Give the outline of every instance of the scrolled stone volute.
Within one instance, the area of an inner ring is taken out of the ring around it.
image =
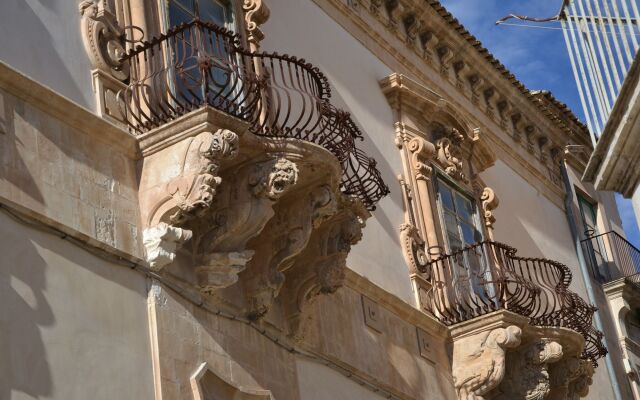
[[[459,339],[454,345],[453,364],[452,369],[455,389],[460,400],[476,400],[483,399],[486,394],[499,385],[505,375],[506,355],[507,349],[515,348],[520,345],[522,330],[514,325],[498,328]]]
[[[108,74],[119,81],[125,81],[129,76],[128,64],[120,62],[121,57],[125,54],[125,33],[123,28],[119,26],[116,16],[112,12],[108,7],[105,0],[86,0],[79,3],[79,11],[81,15],[81,28],[84,45],[93,69],[97,69]]]

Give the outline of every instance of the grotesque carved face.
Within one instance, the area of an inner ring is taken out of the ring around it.
[[[272,199],[277,199],[286,191],[288,187],[296,183],[298,178],[298,170],[296,164],[285,158],[278,158],[275,162],[268,177],[267,192],[268,197]]]

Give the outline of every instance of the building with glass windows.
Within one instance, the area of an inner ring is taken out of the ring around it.
[[[435,0],[85,0],[80,2],[27,0],[2,5],[0,50],[0,305],[0,399],[403,399],[629,399],[636,395],[637,366],[620,343],[622,325],[628,346],[635,346],[640,331],[626,293],[619,297],[624,314],[615,314],[599,278],[618,276],[636,265],[609,260],[613,242],[592,233],[623,232],[613,196],[581,180],[593,148],[587,127],[549,93],[529,91]]]

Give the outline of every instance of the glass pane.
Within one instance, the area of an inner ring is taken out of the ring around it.
[[[464,222],[460,222],[460,225],[462,233],[464,244],[467,245],[475,243],[481,241],[482,239],[479,233],[474,226]]]
[[[474,214],[473,203],[459,194],[456,193],[455,199],[456,203],[456,211],[462,220],[473,223],[473,216]]]
[[[220,26],[225,26],[225,7],[221,4],[213,0],[199,0],[199,13],[200,17],[203,21],[212,22]]]
[[[169,22],[169,28],[180,24],[189,22],[194,19],[194,15],[193,7],[187,6],[183,3],[190,3],[189,1],[185,0],[180,1],[176,0],[169,0],[168,6]]]
[[[459,239],[460,239],[459,234],[457,220],[455,214],[452,213],[448,211],[445,211],[444,215],[445,219],[445,228],[448,234],[448,235],[452,235]]]
[[[438,186],[440,197],[441,202],[444,208],[454,211],[454,207],[453,196],[451,191],[444,183],[440,182],[439,182]]]

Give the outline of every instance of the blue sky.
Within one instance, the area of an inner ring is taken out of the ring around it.
[[[499,60],[528,88],[534,90],[550,90],[556,98],[568,105],[580,119],[584,121],[583,114],[562,33],[559,23],[534,24],[542,28],[517,27],[505,25],[496,26],[495,21],[511,13],[533,17],[549,17],[557,14],[563,0],[441,0],[442,4]],[[640,248],[640,235],[630,202],[617,195],[620,214],[628,239]],[[518,21],[511,20],[510,23],[518,24]]]

